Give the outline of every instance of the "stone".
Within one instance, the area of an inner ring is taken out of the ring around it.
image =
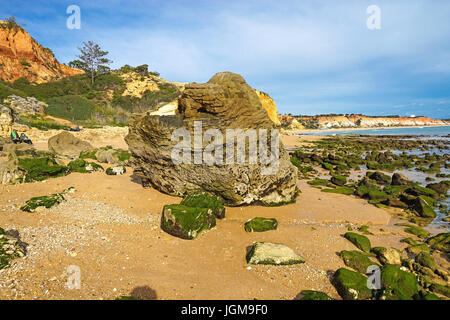
[[[88,151],[94,149],[89,143],[80,139],[76,137],[72,134],[66,131],[64,131],[52,137],[48,141],[48,147],[50,151],[57,156],[67,158],[74,159],[78,158],[82,151]]]
[[[394,186],[403,186],[411,184],[412,182],[403,175],[399,173],[394,173],[392,177],[392,179],[391,184]]]
[[[371,244],[369,239],[366,236],[362,235],[352,232],[347,232],[344,236],[345,238],[351,242],[358,248],[363,251],[367,253],[370,253],[371,248]]]
[[[326,293],[318,291],[310,290],[302,290],[299,294],[303,296],[298,300],[334,300],[333,298],[329,297]]]
[[[13,111],[11,108],[5,106],[0,104],[0,138],[3,137],[9,139],[9,134],[11,133],[13,122],[14,124],[15,119],[17,116]]]
[[[368,299],[372,297],[372,291],[368,287],[367,283],[368,279],[362,273],[352,271],[344,268],[339,268],[334,274],[332,279],[332,283],[335,287],[339,295],[345,300],[361,300]]]
[[[346,177],[339,175],[335,176],[332,176],[330,180],[332,183],[338,186],[344,186],[347,182],[347,181]]]
[[[433,283],[430,287],[429,289],[433,292],[439,294],[444,295],[448,298],[450,298],[450,286],[446,285],[448,286]]]
[[[412,245],[406,248],[407,251],[412,254],[416,255],[420,253],[421,252],[425,252],[429,253],[431,250],[429,246],[423,243],[419,244]]]
[[[9,159],[11,160],[4,161],[0,161],[0,184],[14,184],[23,182],[25,177],[25,170],[21,169],[18,164],[18,159]]]
[[[209,193],[204,192],[202,193],[195,193],[186,195],[183,199],[180,204],[190,207],[208,208],[211,209],[216,218],[221,219],[225,218],[225,208],[223,205],[223,200],[218,197]]]
[[[219,162],[210,165],[204,161],[195,164],[193,160],[202,160],[202,151],[186,149],[182,163],[175,163],[172,156],[175,146],[179,146],[179,139],[172,140],[172,135],[176,129],[186,129],[191,140],[195,133],[203,133],[210,129],[217,129],[216,133],[224,138],[213,142],[215,150],[236,151],[237,144],[235,140],[227,146],[226,129],[241,129],[243,134],[249,133],[248,129],[255,129],[260,135],[263,129],[267,130],[267,134],[276,133],[275,127],[254,91],[240,75],[228,72],[215,74],[206,84],[188,83],[178,101],[178,114],[170,116],[159,116],[146,113],[133,115],[129,122],[129,133],[125,139],[132,154],[130,161],[136,175],[140,177],[144,187],[152,187],[160,191],[171,195],[180,196],[196,192],[209,192],[223,199],[224,203],[232,206],[248,204],[282,204],[294,202],[298,193],[297,184],[297,168],[291,164],[288,154],[280,141],[279,146],[279,161],[271,162],[267,165],[260,163],[250,163],[249,152],[246,147],[244,163],[225,163],[224,153],[218,155]],[[257,137],[256,142],[261,146],[264,140]],[[205,152],[206,142],[201,139],[202,147]],[[198,128],[200,121],[202,128]]]
[[[381,274],[381,283],[383,292],[382,295],[384,299],[389,300],[412,300],[415,295],[418,294],[418,282],[416,276],[412,273],[404,271],[397,267],[392,265],[386,265],[382,267]]]
[[[216,223],[215,217],[211,209],[207,208],[190,207],[178,204],[174,204],[170,205],[165,205],[163,209],[161,220],[161,226],[162,230],[174,236],[184,239],[190,240],[194,239],[202,232],[215,227]]]
[[[420,238],[427,238],[430,234],[428,231],[418,227],[410,225],[403,230],[406,232],[417,236]]]
[[[82,159],[78,159],[72,161],[68,163],[68,167],[71,172],[86,173],[98,172],[102,172],[104,171],[103,167],[93,162],[88,162]]]
[[[437,269],[437,265],[433,257],[427,252],[420,252],[415,258],[416,262],[425,267],[429,268],[434,271],[435,270]]]
[[[122,175],[126,173],[126,168],[123,166],[116,166],[114,167],[110,167],[106,169],[106,174],[109,175]]]
[[[443,252],[450,253],[450,233],[441,233],[437,235],[429,238],[428,240],[427,238],[427,242],[432,249],[438,250]]]
[[[69,168],[65,166],[57,164],[54,158],[48,157],[41,157],[39,158],[22,158],[18,159],[18,164],[19,168],[25,171],[25,177],[24,182],[42,181],[50,178],[54,178],[64,176],[69,173]]]
[[[391,182],[392,178],[389,176],[381,172],[377,171],[375,172],[367,172],[366,174],[370,179],[375,181],[379,184],[384,185],[389,185]]]
[[[340,252],[340,256],[343,260],[346,266],[347,266],[361,273],[365,274],[367,271],[368,267],[374,265],[378,266],[378,264],[372,261],[367,254],[355,250],[349,251],[344,250]]]
[[[301,256],[296,253],[290,248],[285,245],[279,243],[263,242],[255,242],[249,251],[246,256],[247,263],[251,264],[276,265],[289,265],[305,263],[305,259]]]
[[[38,100],[34,97],[22,97],[15,95],[11,95],[7,97],[9,98],[4,99],[4,103],[10,106],[11,109],[15,112],[20,115],[26,115],[43,114],[47,105],[47,104]]]
[[[448,191],[450,188],[450,181],[441,181],[441,182],[429,184],[426,187],[433,190],[439,194],[444,195],[446,195]]]
[[[271,218],[256,217],[248,221],[244,224],[244,228],[246,232],[263,232],[271,230],[276,230],[278,225],[277,219]]]
[[[424,196],[420,196],[416,198],[416,199],[413,207],[415,211],[420,217],[427,218],[435,218],[437,214],[436,213],[431,205],[425,200]]]
[[[395,248],[375,247],[370,250],[376,254],[378,259],[382,264],[401,265],[402,261],[401,260],[401,251]]]

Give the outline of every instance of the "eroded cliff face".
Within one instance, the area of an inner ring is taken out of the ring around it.
[[[46,82],[51,80],[85,73],[81,70],[71,68],[58,62],[50,49],[45,48],[35,41],[24,29],[19,26],[11,27],[5,22],[0,20],[0,79],[11,82],[23,77],[30,81],[39,82]]]
[[[274,101],[268,94],[255,89],[255,91],[260,101],[262,106],[267,112],[269,117],[276,126],[280,126],[282,124],[281,123],[278,116],[277,107]]]
[[[442,120],[437,120],[426,117],[373,117],[358,115],[350,115],[348,116],[326,116],[304,117],[280,116],[282,127],[289,130],[316,129],[350,128],[362,128],[385,127],[414,126],[429,126],[450,125],[450,122]],[[301,124],[297,127],[296,123]]]

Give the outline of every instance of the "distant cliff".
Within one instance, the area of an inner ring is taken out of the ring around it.
[[[437,120],[426,117],[375,117],[360,115],[330,115],[306,117],[299,117],[287,115],[281,115],[280,120],[283,128],[290,130],[317,129],[361,128],[388,127],[411,126],[429,126],[450,125],[450,122],[443,120]]]
[[[14,22],[6,22],[0,20],[0,79],[10,82],[14,81],[20,78],[24,78],[34,82],[46,82],[51,80],[85,73],[83,71],[69,67],[58,62],[50,49],[45,48],[38,43],[20,26]]]

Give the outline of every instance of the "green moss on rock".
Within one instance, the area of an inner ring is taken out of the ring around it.
[[[318,291],[310,290],[304,290],[299,293],[304,296],[298,300],[334,300],[333,298],[329,297],[326,293]]]
[[[344,186],[347,182],[347,178],[341,175],[337,175],[332,177],[331,177],[330,181],[334,184],[338,186]]]
[[[225,217],[225,208],[223,202],[221,198],[206,192],[196,193],[190,194],[184,197],[180,204],[185,206],[192,207],[208,208],[212,210],[214,215],[218,218],[221,219]]]
[[[271,230],[276,230],[278,225],[277,219],[271,218],[256,217],[248,221],[244,224],[244,228],[246,232],[263,232]]]
[[[340,252],[340,256],[343,260],[346,266],[347,266],[361,273],[366,273],[369,266],[376,265],[378,266],[378,264],[369,259],[368,255],[359,251],[351,250],[353,251],[347,251],[345,250]]]
[[[54,178],[64,176],[68,174],[69,170],[67,166],[58,165],[54,159],[49,157],[45,157],[41,158],[23,158],[19,159],[19,167],[26,171],[25,178],[25,182],[41,181],[45,180],[49,178]]]
[[[344,268],[339,268],[335,273],[332,280],[332,284],[334,285],[339,295],[345,300],[361,300],[368,299],[372,297],[372,290],[368,287],[367,283],[367,279],[363,274],[349,270]]]
[[[371,248],[371,244],[369,239],[366,236],[362,235],[352,232],[347,232],[344,236],[345,238],[351,242],[358,248],[363,251],[367,253],[370,253]]]
[[[211,209],[207,208],[190,207],[179,204],[174,204],[170,205],[165,205],[162,212],[161,225],[162,230],[174,236],[184,239],[195,239],[199,233],[212,228],[216,225],[215,217]]]
[[[416,276],[412,273],[404,271],[397,267],[392,265],[386,265],[382,267],[381,274],[381,282],[383,291],[382,296],[387,300],[412,300],[414,296],[418,294],[418,282]]]
[[[417,236],[420,238],[426,238],[431,234],[426,230],[422,229],[422,228],[410,225],[403,230],[406,232]]]
[[[72,161],[67,165],[70,171],[73,172],[84,173],[99,172],[103,172],[104,168],[100,165],[96,163],[92,162],[88,162],[82,159],[78,159]]]
[[[346,195],[350,195],[354,194],[355,190],[354,188],[346,187],[338,187],[340,188],[329,189],[325,189],[321,190],[322,192],[331,193],[342,194]]]
[[[441,233],[439,234],[428,239],[427,238],[427,242],[432,249],[439,250],[448,253],[450,253],[450,233]]]

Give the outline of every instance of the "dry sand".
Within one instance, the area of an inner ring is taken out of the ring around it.
[[[407,235],[401,228],[393,225],[392,214],[370,205],[365,201],[344,195],[323,193],[299,180],[299,186],[302,191],[295,204],[272,208],[258,206],[227,208],[225,219],[219,220],[216,227],[193,240],[182,240],[165,233],[159,228],[162,205],[180,202],[180,198],[171,197],[155,190],[143,188],[128,167],[124,176],[108,176],[103,173],[80,174],[74,173],[64,177],[20,185],[0,186],[0,224],[5,230],[14,229],[18,231],[23,241],[28,244],[28,255],[22,259],[16,259],[9,268],[0,271],[0,299],[113,299],[121,295],[133,295],[148,299],[292,299],[303,289],[321,290],[336,298],[337,294],[329,279],[333,272],[344,265],[336,252],[356,249],[351,243],[342,237],[350,223],[355,227],[368,223],[374,235],[368,236],[374,245],[403,247],[399,240]],[[268,241],[286,244],[307,259],[305,264],[289,266],[249,266],[245,260],[246,250],[255,241]],[[31,197],[59,192],[73,185],[77,190],[69,201],[49,210],[32,213],[21,212],[19,208]],[[279,222],[278,230],[261,233],[246,233],[243,226],[246,221],[256,216],[275,217]],[[68,289],[66,269],[73,264],[81,269],[81,289]],[[288,145],[296,145],[300,141],[292,140]],[[112,143],[106,139],[104,145]]]

